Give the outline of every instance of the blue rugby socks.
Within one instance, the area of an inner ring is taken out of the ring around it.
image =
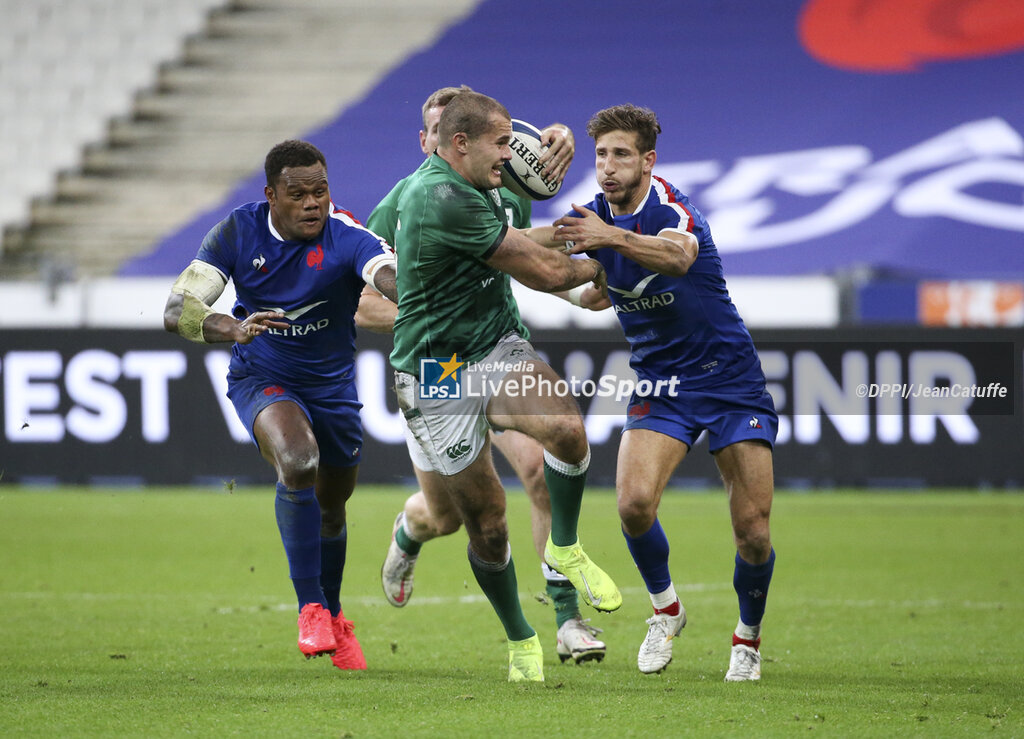
[[[733,584],[738,597],[740,614],[739,622],[734,635],[734,643],[746,643],[755,648],[759,645],[760,627],[765,610],[767,594],[772,577],[775,559],[775,552],[773,548],[767,561],[759,565],[751,565],[736,554]]]
[[[317,603],[327,606],[320,582],[321,568],[320,535],[321,517],[319,505],[313,487],[290,492],[283,484],[278,483],[275,504],[276,519],[289,565],[289,572],[294,586],[300,609],[308,603]]]
[[[337,537],[327,538],[321,537],[320,543],[321,565],[320,583],[328,609],[335,618],[341,612],[340,591],[346,559],[347,545],[347,525]]]
[[[668,562],[670,548],[668,540],[657,517],[648,531],[637,537],[631,537],[627,532],[623,531],[627,546],[650,594],[662,593],[672,586]]]

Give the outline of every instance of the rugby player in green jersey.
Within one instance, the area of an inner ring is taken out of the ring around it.
[[[522,613],[508,539],[504,492],[491,460],[489,429],[520,431],[544,447],[544,472],[551,498],[551,530],[543,556],[549,566],[567,576],[588,604],[604,612],[619,608],[622,596],[612,580],[584,554],[576,530],[590,454],[583,421],[573,396],[556,392],[560,378],[534,351],[512,295],[510,275],[529,288],[549,292],[564,291],[589,282],[604,283],[604,269],[593,259],[570,259],[565,253],[540,245],[552,243],[553,226],[523,231],[509,227],[499,192],[502,164],[510,158],[511,120],[506,108],[491,98],[469,90],[453,97],[440,116],[438,150],[409,180],[399,200],[395,245],[400,265],[398,280],[399,303],[391,362],[396,371],[396,392],[409,427],[434,470],[439,472],[468,532],[470,567],[505,628],[509,646],[509,681],[543,681],[543,653],[538,637]]]
[[[577,663],[604,658],[606,645],[596,637],[599,631],[580,615],[577,594],[569,580],[543,562],[544,548],[551,528],[551,509],[543,466],[543,446],[522,432],[510,431],[491,431],[491,442],[504,456],[521,481],[530,502],[532,536],[546,582],[546,591],[554,606],[557,630],[556,651],[562,662],[571,659]],[[420,490],[410,496],[396,519],[386,557],[381,570],[382,586],[388,602],[397,607],[404,607],[412,597],[415,567],[422,544],[434,538],[455,533],[463,523],[459,513],[446,491],[441,474],[435,471],[406,426],[406,440]],[[549,176],[562,180],[574,154],[574,139],[569,127],[555,123],[542,130],[542,140],[547,147],[543,160]],[[428,158],[437,148],[439,119],[445,107],[458,93],[472,90],[464,86],[439,88],[429,96],[422,106],[423,127],[419,133],[420,149]],[[391,333],[398,308],[368,285],[361,298],[356,320],[358,328]],[[368,217],[367,227],[390,243],[395,241],[398,201],[408,181],[408,176],[396,184]],[[510,226],[526,230],[531,224],[531,201],[503,188],[499,191]]]

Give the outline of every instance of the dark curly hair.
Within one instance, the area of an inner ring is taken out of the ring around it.
[[[318,163],[322,164],[326,170],[326,161],[322,152],[315,146],[309,142],[298,140],[288,140],[275,145],[268,153],[265,160],[265,172],[267,185],[274,189],[283,169],[290,167],[300,167],[313,166]]]

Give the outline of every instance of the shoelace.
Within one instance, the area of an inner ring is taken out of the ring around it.
[[[755,668],[756,664],[755,655],[745,650],[741,650],[737,652],[737,664],[735,668],[735,672],[746,674],[751,674]]]
[[[576,619],[580,626],[592,636],[596,636],[601,633],[603,633],[603,629],[590,624],[591,619],[587,619]]]
[[[321,612],[314,609],[305,609],[300,612],[300,616],[301,622],[304,627],[309,627],[317,623]]]
[[[418,556],[411,556],[402,551],[400,558],[388,570],[389,576],[396,577],[405,577],[406,573],[410,570],[415,563]]]
[[[667,639],[670,633],[669,623],[671,619],[667,617],[660,617],[665,615],[663,614],[656,614],[645,621],[651,628],[648,635],[649,639],[656,627],[658,633],[656,634],[662,639]]]

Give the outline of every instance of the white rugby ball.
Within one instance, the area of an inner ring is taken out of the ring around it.
[[[518,195],[535,200],[546,200],[557,194],[561,186],[561,181],[545,179],[542,173],[543,167],[538,160],[546,148],[541,143],[541,132],[530,124],[518,119],[512,119],[512,137],[510,143],[512,158],[503,164],[502,181],[504,186]]]

